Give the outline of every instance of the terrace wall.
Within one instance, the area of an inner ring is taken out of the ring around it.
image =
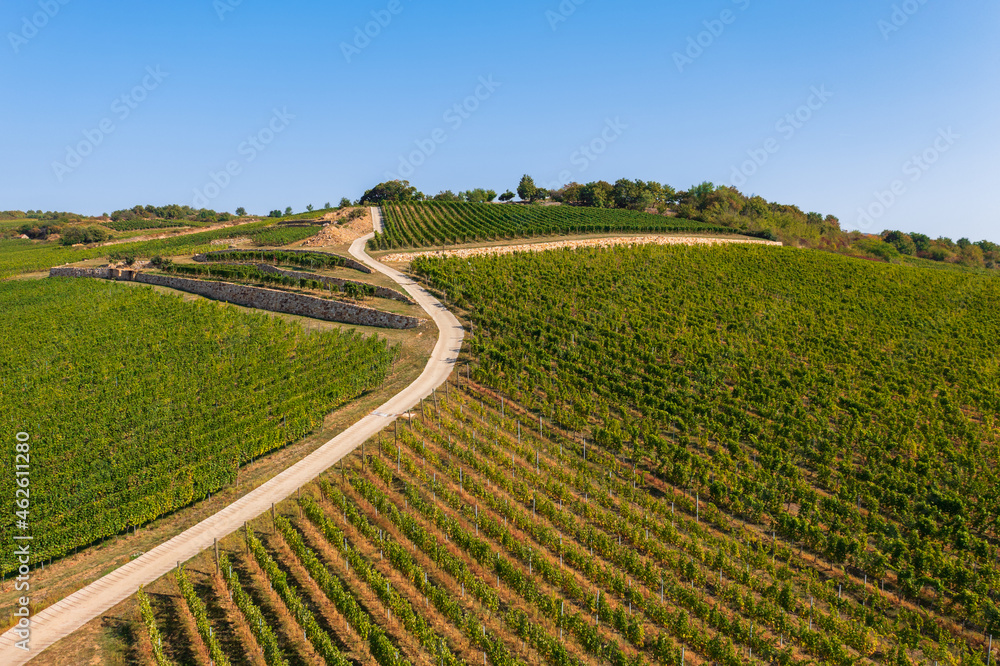
[[[203,296],[212,299],[263,310],[303,316],[341,323],[395,329],[409,329],[417,327],[421,320],[414,317],[393,314],[342,302],[276,290],[226,283],[148,274],[126,269],[102,268],[89,269],[66,267],[50,269],[50,277],[94,278],[136,282],[170,288]]]

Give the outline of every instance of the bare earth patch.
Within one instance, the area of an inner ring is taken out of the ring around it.
[[[682,236],[638,236],[634,237],[602,238],[500,246],[390,254],[378,258],[384,262],[409,262],[420,257],[449,257],[468,258],[480,256],[490,256],[511,254],[521,252],[539,252],[567,248],[571,249],[588,248],[603,248],[626,245],[702,245],[747,244],[781,246],[781,242],[747,239]]]
[[[348,209],[327,214],[324,219],[330,223],[315,236],[302,243],[300,247],[325,247],[339,245],[352,242],[358,238],[372,232],[373,226],[370,210],[366,208],[364,216],[345,224],[339,224],[340,220],[346,217],[352,209]]]

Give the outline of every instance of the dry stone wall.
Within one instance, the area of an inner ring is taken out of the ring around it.
[[[102,268],[88,269],[63,267],[50,269],[50,276],[57,277],[94,278],[136,282],[166,287],[238,305],[269,311],[304,316],[341,323],[395,329],[409,329],[417,327],[421,320],[414,317],[393,314],[351,304],[281,291],[221,282],[206,281],[149,274],[125,269]]]

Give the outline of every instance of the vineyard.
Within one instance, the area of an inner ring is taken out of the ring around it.
[[[236,226],[161,239],[118,244],[108,247],[64,247],[54,242],[42,243],[19,239],[0,239],[0,280],[20,274],[46,270],[52,267],[107,256],[108,252],[131,253],[141,257],[173,256],[206,252],[214,249],[211,245],[212,241],[246,237],[258,246],[282,246],[310,237],[318,233],[319,228],[277,228],[272,221],[265,220]]]
[[[984,655],[983,640],[1000,632],[1000,483],[997,417],[1000,399],[997,349],[1000,321],[991,305],[1000,298],[1000,285],[989,277],[860,262],[830,255],[778,249],[648,247],[600,252],[564,252],[466,260],[419,259],[413,267],[454,302],[468,309],[476,333],[471,342],[478,380],[571,431],[587,435],[595,448],[695,499],[704,511],[745,522],[755,535],[746,545],[766,550],[771,539],[811,558],[807,573],[818,581],[833,580],[863,605],[855,616],[917,658],[942,662],[938,648]],[[874,607],[865,600],[875,590],[895,601]]]
[[[198,261],[207,261],[222,262],[226,261],[239,262],[264,263],[277,265],[282,264],[291,264],[313,270],[323,268],[349,267],[352,262],[344,257],[328,253],[299,251],[295,252],[258,250],[225,250],[212,252],[194,258]],[[366,268],[365,272],[372,272]]]
[[[716,664],[907,663],[916,659],[957,664],[986,663],[982,638],[953,620],[935,615],[885,580],[859,579],[849,567],[827,567],[793,541],[729,514],[705,497],[680,487],[476,384],[464,381],[435,393],[405,424],[400,421],[310,486],[230,539],[216,565],[201,557],[206,602],[218,606],[217,618],[198,633],[230,637],[229,651],[214,661],[261,653],[265,663],[366,664]],[[192,639],[177,632],[144,640],[180,662]],[[164,604],[156,637],[173,612]],[[241,609],[222,612],[229,598]]]
[[[166,229],[193,226],[200,226],[186,220],[172,219],[156,219],[135,218],[131,219],[125,219],[105,221],[101,222],[101,224],[115,231],[122,232],[158,229]]]
[[[733,234],[734,229],[628,210],[561,206],[494,205],[462,203],[423,202],[406,204],[388,203],[383,205],[385,233],[376,233],[370,246],[377,250],[412,248],[541,236],[592,233],[628,233],[669,232]]]
[[[186,302],[145,289],[95,281],[50,279],[42,281],[0,283],[3,345],[0,349],[0,427],[9,433],[28,432],[36,460],[31,470],[30,516],[18,516],[31,525],[34,562],[49,561],[199,500],[236,481],[239,467],[312,432],[329,412],[382,384],[398,352],[379,338],[335,331],[311,332],[280,319],[205,302]],[[13,467],[4,468],[1,494],[7,506],[14,506],[15,482]],[[11,542],[16,518],[10,511],[0,522],[0,538]],[[10,548],[0,556],[0,571],[7,575],[18,566]]]

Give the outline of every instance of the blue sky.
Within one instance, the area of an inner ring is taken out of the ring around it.
[[[1000,151],[1000,39],[1000,6],[994,2],[845,0],[837,3],[735,0],[690,3],[625,0],[514,0],[494,5],[383,0],[349,3],[243,0],[177,0],[168,3],[66,0],[8,0],[0,11],[0,81],[4,90],[0,209],[68,210],[96,214],[139,204],[178,203],[253,212],[354,199],[375,183],[401,173],[425,193],[473,188],[513,189],[524,172],[543,185],[624,177],[667,182],[680,190],[706,180],[841,218],[844,228],[898,228],[936,235],[1000,240],[999,215],[993,201]]]

